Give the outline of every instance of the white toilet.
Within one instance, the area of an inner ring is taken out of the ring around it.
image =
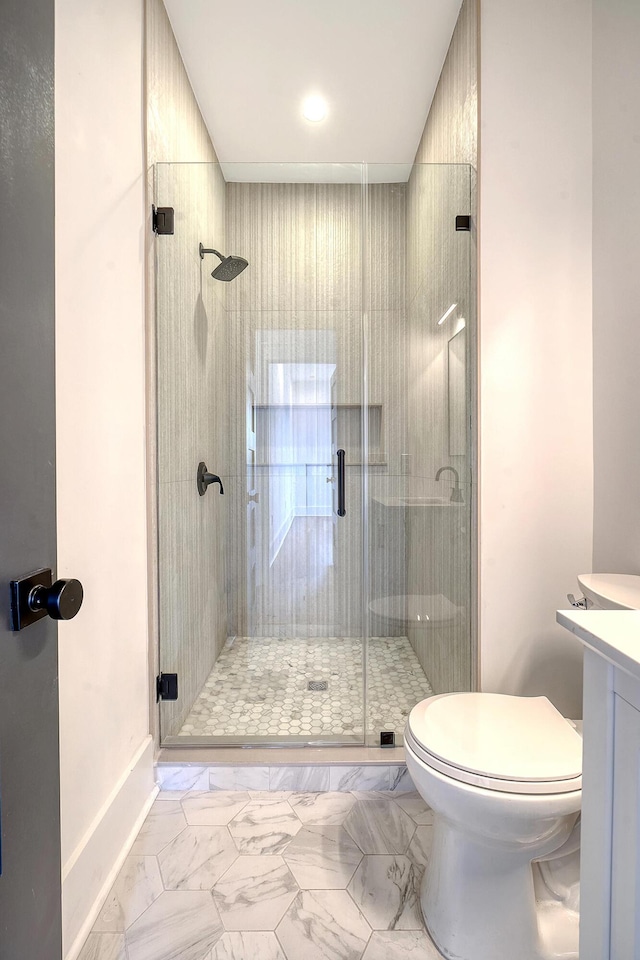
[[[405,732],[406,763],[417,790],[434,812],[433,846],[422,883],[421,902],[427,928],[440,952],[449,960],[576,960],[578,954],[579,890],[579,815],[581,804],[582,740],[574,724],[564,718],[545,697],[519,697],[486,693],[455,693],[429,697],[412,709]],[[587,575],[578,579],[591,607],[640,609],[640,577],[613,575]]]

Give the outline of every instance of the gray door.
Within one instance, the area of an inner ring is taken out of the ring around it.
[[[57,960],[61,957],[61,910],[59,793],[57,630],[48,616],[16,634],[9,630],[9,581],[41,567],[55,567],[54,248],[53,51],[53,0],[4,0],[0,5],[0,652],[0,780],[2,859],[0,882],[0,956],[5,960]]]

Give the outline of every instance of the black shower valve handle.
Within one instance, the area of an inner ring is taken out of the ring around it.
[[[204,496],[210,484],[218,483],[220,487],[220,494],[224,495],[224,490],[222,482],[219,476],[209,473],[205,463],[201,461],[198,466],[197,473],[197,488],[200,496]]]

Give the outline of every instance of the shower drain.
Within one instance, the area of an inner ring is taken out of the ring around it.
[[[328,680],[322,680],[318,681],[310,680],[308,683],[308,691],[324,691],[328,690]]]

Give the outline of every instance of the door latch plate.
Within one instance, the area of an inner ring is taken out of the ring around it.
[[[48,615],[46,609],[32,610],[29,604],[29,598],[34,588],[40,586],[48,588],[52,586],[52,568],[42,568],[16,580],[10,581],[10,615],[12,631],[20,631]]]

